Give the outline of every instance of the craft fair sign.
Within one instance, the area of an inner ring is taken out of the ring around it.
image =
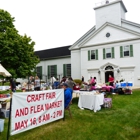
[[[58,89],[56,90],[51,90],[32,92],[27,92],[17,93],[13,93],[12,101],[11,120],[11,135],[16,135],[14,134],[20,133],[27,130],[32,129],[39,126],[55,121],[64,117],[64,90],[62,89]]]

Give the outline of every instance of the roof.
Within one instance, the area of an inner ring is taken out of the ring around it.
[[[70,52],[69,47],[70,49],[71,45],[67,46],[60,47],[49,49],[37,51],[35,51],[35,55],[37,55],[40,59],[41,60],[52,59],[60,57],[63,57],[70,56]]]
[[[94,26],[88,31],[80,38],[69,48],[71,50],[77,45],[84,39],[86,38],[92,33],[96,30],[96,26]]]
[[[140,38],[140,34],[139,32],[126,28],[112,23],[107,22],[105,23],[101,26],[101,27],[96,30],[95,26],[92,28],[78,40],[68,49],[73,50],[74,50],[74,48],[77,44],[78,46],[79,47],[75,49],[80,49],[81,48],[86,46],[83,46],[84,44],[98,33],[104,28],[107,26],[109,26],[122,30],[136,35],[139,36],[137,39],[139,39]],[[121,21],[126,22],[127,22],[129,21],[123,20]],[[98,45],[102,45],[100,44],[95,44]],[[118,41],[120,41],[119,39]],[[132,22],[131,23],[132,25]],[[138,24],[137,25],[138,27]]]
[[[127,24],[135,26],[140,28],[140,24],[130,21],[123,19],[121,19],[122,22]]]
[[[114,4],[120,2],[120,3],[122,6],[125,12],[127,12],[127,10],[122,0],[115,0],[117,1],[112,1],[107,4],[104,4],[100,6],[95,7],[94,10],[104,7]]]
[[[79,48],[84,47],[83,45],[92,38],[104,28],[107,26],[109,26],[122,30],[136,35],[139,36],[138,39],[140,38],[140,33],[130,29],[117,25],[114,24],[109,22],[107,22],[104,24],[99,28],[92,33],[90,33],[90,35],[86,38],[83,39],[79,44]]]

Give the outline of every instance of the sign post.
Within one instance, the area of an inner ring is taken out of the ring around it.
[[[9,140],[9,133],[10,129],[11,117],[11,111],[12,101],[12,97],[10,100],[10,104],[9,117],[8,125],[7,136],[7,140]]]

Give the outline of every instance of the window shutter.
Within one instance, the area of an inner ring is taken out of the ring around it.
[[[57,77],[57,65],[54,65],[55,70],[54,68],[55,71],[55,75],[54,75],[56,79]]]
[[[48,66],[48,79],[50,79],[50,66]]]
[[[96,60],[98,60],[98,50],[96,50]]]
[[[66,64],[63,64],[63,76],[66,76]]]
[[[88,61],[90,61],[90,50],[88,50]]]
[[[40,66],[40,79],[42,79],[42,66]]]
[[[116,57],[115,56],[114,51],[114,47],[112,47],[112,58]]]
[[[133,57],[133,45],[130,45],[130,57]]]
[[[105,47],[103,50],[103,59],[105,59]]]
[[[124,57],[123,56],[123,48],[124,47],[120,46],[120,58]]]

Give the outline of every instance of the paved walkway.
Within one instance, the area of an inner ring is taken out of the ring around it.
[[[132,87],[132,90],[136,89],[140,89],[140,87]]]

